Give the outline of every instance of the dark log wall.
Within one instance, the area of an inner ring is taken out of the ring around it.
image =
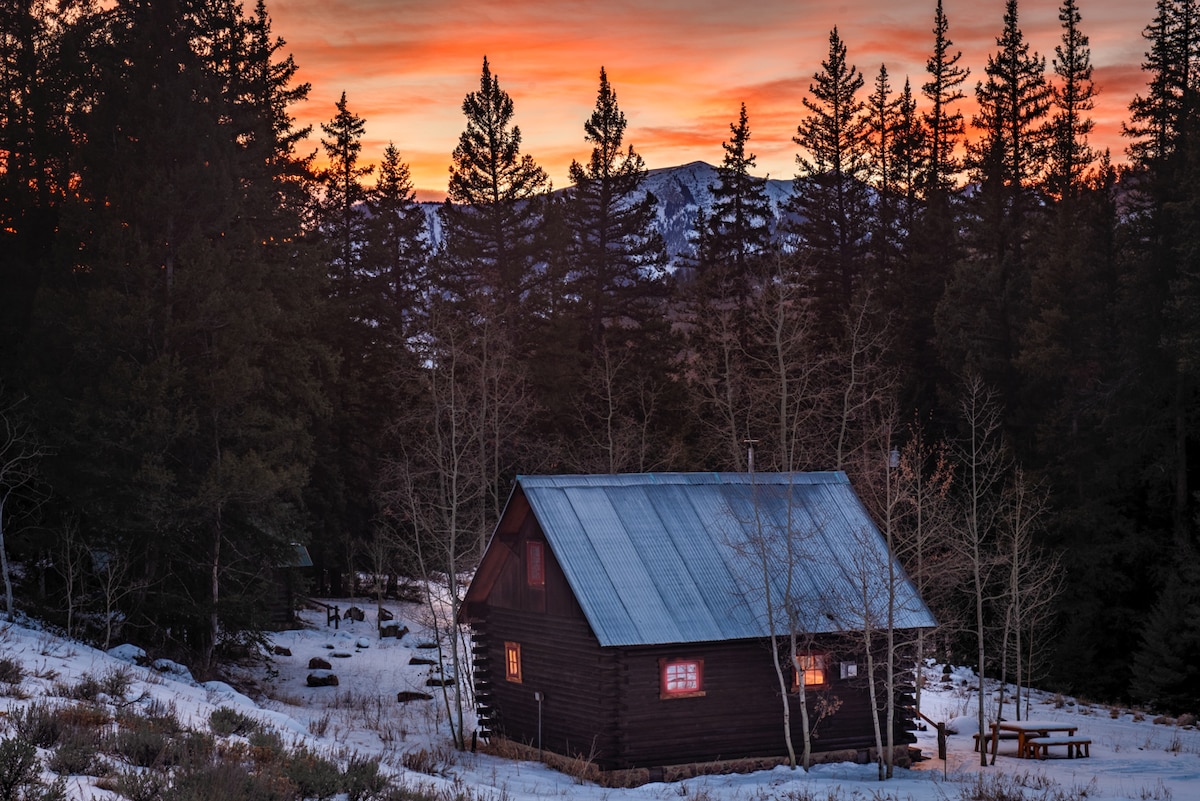
[[[786,755],[779,686],[770,652],[765,641],[741,641],[627,649],[621,653],[618,737],[618,767],[643,767],[713,760]],[[844,750],[866,751],[875,745],[868,691],[863,680],[839,680],[836,660],[831,665],[830,688],[807,693],[811,720],[816,721],[819,695],[835,698],[841,703],[835,712],[816,723],[813,752]],[[704,658],[704,696],[661,699],[658,660],[663,657]],[[789,691],[793,744],[799,759],[803,746],[798,694]],[[908,721],[897,721],[896,745],[913,742]]]
[[[476,646],[489,665],[488,686],[476,686],[485,693],[489,730],[513,740],[538,747],[538,705],[534,692],[542,693],[540,747],[569,756],[580,755],[607,769],[614,765],[617,750],[615,708],[617,669],[616,653],[600,648],[588,625],[581,620],[500,608],[491,608],[486,621],[477,629]],[[521,643],[522,681],[518,683],[507,681],[504,669],[504,641]]]
[[[540,746],[557,753],[588,758],[605,768],[612,767],[616,751],[617,653],[601,649],[548,544],[544,547],[545,587],[530,587],[527,581],[525,544],[528,540],[545,541],[533,515],[527,511],[521,521],[507,521],[511,530],[491,546],[507,548],[507,559],[496,577],[475,629],[477,675],[482,671],[485,677],[477,682],[477,696],[484,729],[535,747],[539,746],[538,703],[534,693],[542,692]],[[521,644],[522,681],[518,684],[505,679],[505,641]]]

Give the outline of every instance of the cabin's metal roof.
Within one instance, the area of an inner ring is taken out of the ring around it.
[[[773,615],[775,633],[786,633],[794,620],[797,630],[812,633],[861,630],[867,621],[875,628],[886,624],[889,569],[894,575],[896,628],[930,627],[936,624],[842,472],[818,473],[671,473],[612,475],[522,476],[516,479],[601,646],[621,646],[754,638],[770,635]]]

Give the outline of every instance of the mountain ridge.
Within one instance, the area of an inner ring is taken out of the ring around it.
[[[671,263],[677,263],[692,251],[691,236],[699,210],[710,212],[713,206],[712,187],[719,183],[718,168],[704,161],[694,161],[681,165],[649,169],[634,199],[639,201],[649,192],[657,199],[656,227],[663,238]],[[787,202],[793,193],[793,180],[761,178],[765,185],[767,195],[774,218],[772,229],[783,218]],[[425,213],[430,242],[436,248],[441,242],[441,226],[437,211],[445,201],[425,201],[420,203]],[[554,190],[554,195],[569,191],[570,186]]]

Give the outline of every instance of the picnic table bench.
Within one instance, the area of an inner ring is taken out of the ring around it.
[[[984,737],[992,743],[992,756],[996,755],[997,746],[1000,739],[1017,738],[1017,757],[1022,758],[1030,758],[1038,754],[1031,745],[1034,740],[1040,740],[1045,743],[1050,742],[1057,745],[1067,745],[1070,756],[1083,755],[1091,741],[1076,736],[1077,726],[1073,724],[1054,721],[999,721],[991,723],[991,734]],[[1046,748],[1041,748],[1040,753],[1041,758],[1045,758]]]
[[[975,751],[986,751],[993,738],[1001,740],[1017,740],[1019,736],[1018,732],[1008,731],[1000,731],[990,734],[986,734],[981,737],[978,732],[973,734]]]
[[[1031,758],[1036,757],[1044,760],[1048,754],[1048,748],[1056,746],[1066,746],[1068,758],[1089,757],[1091,740],[1081,736],[1069,735],[1071,736],[1036,736],[1028,738],[1026,742],[1027,756]]]

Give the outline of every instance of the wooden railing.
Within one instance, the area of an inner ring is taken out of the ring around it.
[[[918,716],[936,729],[937,733],[938,758],[945,761],[947,754],[947,746],[945,724],[944,722],[936,722],[917,709],[910,707],[909,711]]]

